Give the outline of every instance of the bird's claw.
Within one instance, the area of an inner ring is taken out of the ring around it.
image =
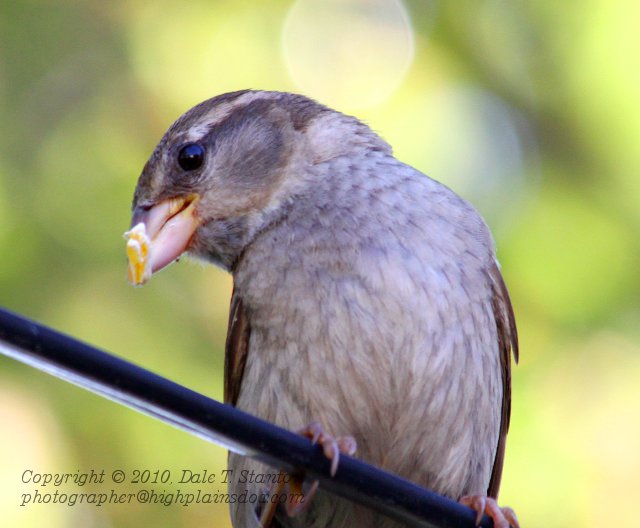
[[[477,512],[476,521],[478,527],[485,513],[494,521],[494,528],[520,528],[515,512],[509,507],[500,508],[494,498],[478,495],[467,495],[459,499],[460,503],[471,508]]]
[[[336,474],[341,453],[351,456],[356,453],[357,444],[354,438],[350,436],[334,437],[326,433],[320,423],[316,422],[312,422],[298,431],[298,433],[310,439],[313,444],[317,444],[321,446],[325,457],[331,461],[330,473],[332,477]],[[304,500],[296,502],[288,501],[286,505],[286,511],[289,516],[294,516],[306,510],[312,499],[318,487],[318,481],[314,481],[308,491],[304,494],[303,487],[303,476],[296,475],[291,478],[289,485],[290,493],[294,496],[302,496]]]
[[[354,455],[357,449],[357,441],[351,436],[333,437],[326,433],[320,423],[313,422],[298,431],[298,433],[310,439],[313,444],[318,444],[322,447],[325,457],[331,461],[330,473],[332,477],[336,474],[341,453],[351,456]]]
[[[350,436],[333,437],[325,432],[319,422],[313,422],[296,432],[311,440],[311,443],[320,445],[326,458],[331,461],[330,473],[332,477],[336,474],[341,453],[351,456],[355,454],[357,447],[356,440]],[[318,488],[318,481],[314,481],[306,492],[303,488],[304,478],[302,474],[292,474],[287,483],[289,499],[285,503],[286,514],[290,517],[298,515],[308,508]],[[275,513],[275,502],[270,502],[264,509],[260,516],[260,526],[264,528],[271,526],[271,522]],[[280,484],[270,491],[270,495],[279,494],[284,489],[284,484]],[[292,500],[294,498],[299,500]]]

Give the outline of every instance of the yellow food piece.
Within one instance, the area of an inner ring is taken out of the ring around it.
[[[144,223],[139,223],[130,230],[124,233],[124,236],[127,241],[126,248],[128,263],[128,280],[133,285],[142,285],[150,278],[151,274],[150,256],[151,250],[151,241],[147,235]]]

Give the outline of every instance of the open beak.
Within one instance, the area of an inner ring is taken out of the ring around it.
[[[128,273],[129,282],[133,285],[142,285],[155,273],[179,258],[186,249],[194,233],[202,221],[196,214],[195,207],[198,200],[197,194],[186,197],[168,199],[151,207],[135,207],[132,218],[131,229],[124,234],[127,241]]]

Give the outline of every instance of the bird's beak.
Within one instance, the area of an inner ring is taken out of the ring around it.
[[[133,285],[142,285],[155,273],[179,258],[186,249],[195,231],[202,222],[196,213],[197,195],[191,195],[186,197],[168,199],[151,207],[136,207],[133,212],[131,227],[124,235],[127,240],[128,274],[129,282]]]

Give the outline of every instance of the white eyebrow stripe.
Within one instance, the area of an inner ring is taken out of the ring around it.
[[[187,141],[196,142],[201,140],[209,131],[211,127],[227,118],[235,109],[243,107],[249,104],[255,100],[264,99],[274,99],[281,95],[279,92],[256,91],[250,91],[238,97],[232,101],[216,105],[211,111],[200,118],[198,122],[191,127],[186,134]]]
[[[186,139],[191,142],[197,142],[201,140],[209,131],[211,127],[210,123],[201,121],[191,127],[188,131],[186,135]]]

